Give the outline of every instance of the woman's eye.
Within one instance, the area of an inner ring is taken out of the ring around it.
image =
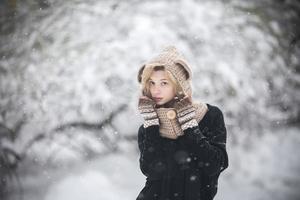
[[[166,82],[162,82],[162,85],[167,85],[169,83]]]

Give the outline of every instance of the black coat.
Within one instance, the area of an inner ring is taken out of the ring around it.
[[[184,131],[184,135],[174,139],[165,138],[160,136],[158,125],[147,127],[140,126],[138,133],[138,144],[140,152],[139,162],[142,173],[147,177],[145,186],[139,194],[137,200],[203,200],[212,200],[216,194],[218,183],[218,178],[221,172],[228,167],[228,157],[226,149],[226,139],[227,135],[222,111],[216,106],[208,104],[208,112],[204,115],[203,119],[199,122],[198,127],[188,129]]]

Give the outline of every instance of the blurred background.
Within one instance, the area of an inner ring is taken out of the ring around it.
[[[139,168],[139,153],[137,143],[137,129],[143,122],[137,110],[137,101],[140,91],[136,76],[140,66],[167,45],[175,45],[188,60],[193,72],[193,98],[217,106],[223,111],[228,135],[227,146],[229,157],[229,167],[220,177],[216,200],[298,200],[300,196],[300,103],[300,2],[293,0],[150,0],[129,0],[125,1],[111,0],[0,0],[0,191],[0,199],[11,200],[100,200],[135,199],[146,181]]]

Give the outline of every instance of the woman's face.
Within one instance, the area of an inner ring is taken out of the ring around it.
[[[158,105],[162,105],[168,102],[174,98],[176,93],[175,92],[175,88],[171,81],[169,79],[165,71],[161,70],[157,71],[153,71],[149,80],[150,91],[152,98],[156,103]]]

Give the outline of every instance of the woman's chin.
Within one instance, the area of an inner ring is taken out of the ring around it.
[[[166,102],[163,102],[159,101],[161,102],[156,102],[156,107],[159,108],[164,107],[165,103]]]
[[[174,102],[173,101],[169,101],[167,102],[158,102],[156,103],[157,107],[166,107],[167,108],[172,107]]]

